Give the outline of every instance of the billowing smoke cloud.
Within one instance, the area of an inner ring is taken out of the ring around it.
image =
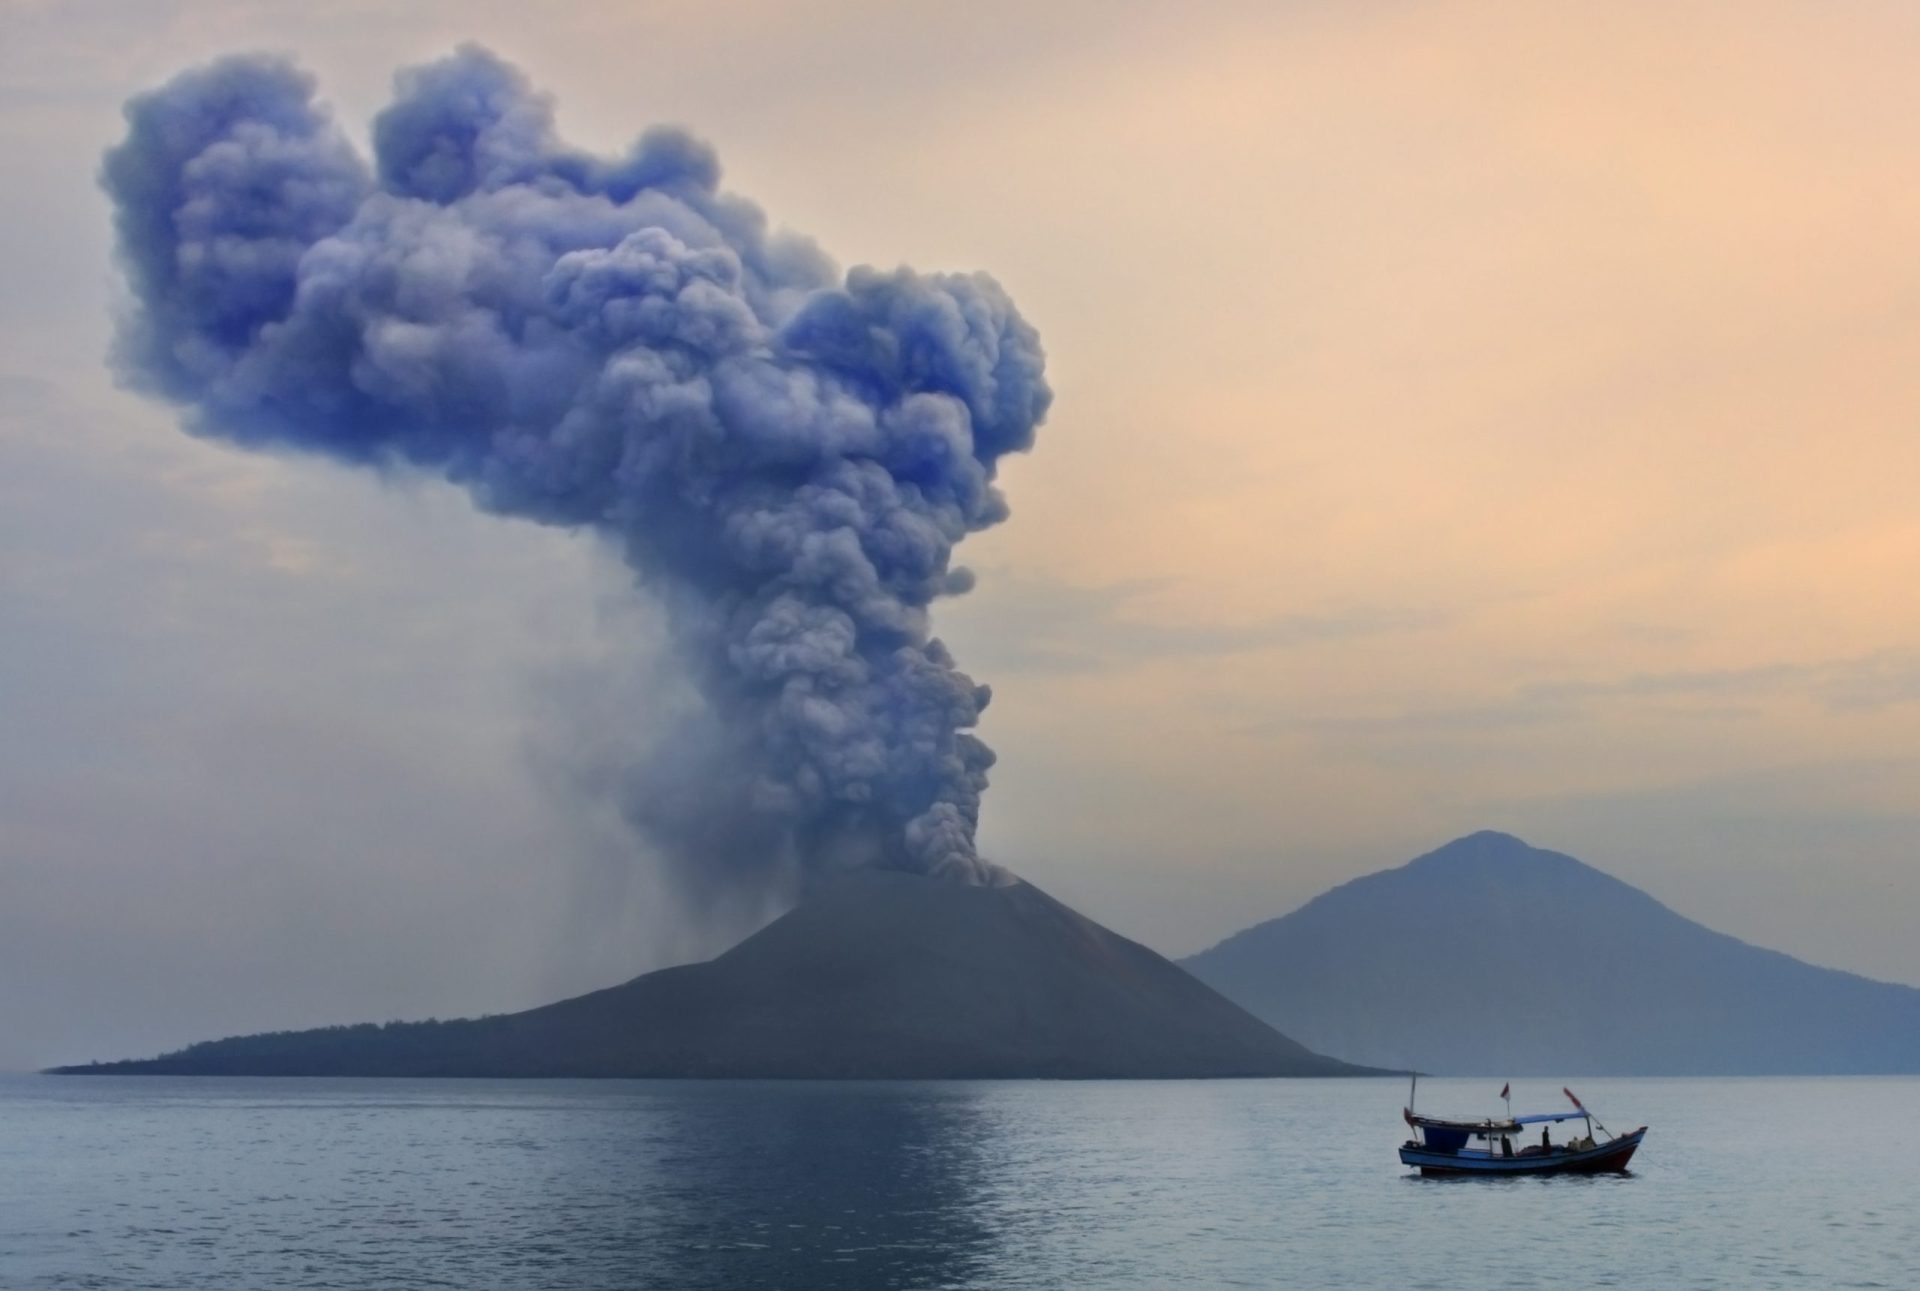
[[[594,531],[612,540],[664,609],[675,649],[701,701],[697,719],[652,734],[653,758],[632,777],[626,810],[682,863],[775,872],[872,865],[980,880],[993,873],[974,848],[991,751],[971,733],[988,698],[929,633],[928,605],[971,584],[951,559],[955,543],[1008,513],[993,481],[1000,456],[1029,447],[1050,400],[1037,335],[989,277],[855,269],[843,277],[807,240],[771,232],[756,206],[720,191],[713,152],[678,129],[651,129],[618,159],[581,154],[556,139],[549,101],[499,58],[473,46],[397,77],[396,100],[374,122],[372,171],[315,99],[311,78],[278,59],[238,56],[186,74],[128,104],[129,136],[104,159],[103,182],[115,205],[120,258],[135,298],[115,351],[125,381],[184,405],[190,430],[255,448],[304,450],[380,470],[431,473],[461,485],[485,510]]]

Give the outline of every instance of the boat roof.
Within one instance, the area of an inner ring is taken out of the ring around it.
[[[1437,1128],[1463,1130],[1475,1132],[1511,1130],[1517,1127],[1518,1122],[1506,1119],[1498,1120],[1486,1119],[1475,1121],[1460,1120],[1407,1113],[1407,1119],[1413,1124]]]
[[[1529,1115],[1499,1120],[1490,1119],[1471,1121],[1427,1116],[1415,1113],[1408,1113],[1410,1123],[1437,1128],[1472,1131],[1476,1133],[1493,1132],[1509,1132],[1521,1126],[1548,1122],[1557,1123],[1575,1119],[1586,1120],[1590,1114],[1575,1110]]]

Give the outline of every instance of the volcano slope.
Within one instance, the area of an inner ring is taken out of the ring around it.
[[[1288,1034],[1346,1059],[1445,1074],[1540,1075],[1859,1075],[1920,1073],[1920,990],[1816,966],[1706,928],[1669,909],[1650,895],[1568,856],[1490,831],[1466,836],[1399,867],[1350,881],[1282,917],[1256,925],[1183,962],[1195,975]]]
[[[205,1041],[160,1058],[55,1069],[64,1073],[545,1077],[963,1078],[1153,1078],[1352,1075],[1375,1073],[1313,1053],[1255,1018],[1159,955],[1094,923],[1026,882],[971,887],[902,873],[867,873],[828,882],[790,912],[712,961],[651,972],[627,983],[525,1012],[470,1020],[338,1027]]]

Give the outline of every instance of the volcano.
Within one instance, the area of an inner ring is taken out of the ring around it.
[[[1024,881],[977,887],[901,873],[863,873],[825,883],[791,911],[712,961],[654,971],[618,986],[515,1014],[446,1022],[370,1024],[238,1037],[199,1043],[160,1058],[56,1069],[65,1073],[378,1076],[852,1078],[1154,1078],[1351,1075],[1372,1072],[1308,1051],[1156,953],[1097,924]]]
[[[1533,847],[1510,835],[1487,831],[1457,839],[1402,866],[1349,881],[1285,916],[1254,926],[1183,962],[1194,974],[1286,1033],[1351,1060],[1446,1074],[1545,1075],[1868,1075],[1920,1073],[1920,990],[1809,964],[1705,928],[1641,891],[1568,855]]]

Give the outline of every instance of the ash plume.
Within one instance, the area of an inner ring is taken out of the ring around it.
[[[500,58],[471,46],[397,76],[395,101],[374,120],[371,167],[316,100],[312,79],[282,59],[241,55],[189,72],[127,104],[128,134],[102,165],[133,305],[120,322],[114,358],[123,382],[181,405],[189,431],[255,449],[310,452],[383,472],[444,477],[489,512],[595,532],[612,543],[663,611],[673,651],[698,704],[649,736],[652,759],[623,776],[626,814],[679,865],[772,877],[847,866],[889,867],[989,882],[974,839],[992,752],[971,732],[989,698],[929,632],[929,604],[971,585],[954,544],[1008,514],[993,478],[1001,455],[1028,448],[1050,401],[1038,336],[986,275],[838,269],[806,239],[773,232],[757,207],[721,190],[713,151],[679,129],[651,128],[618,158],[580,153],[556,138],[550,102]]]

